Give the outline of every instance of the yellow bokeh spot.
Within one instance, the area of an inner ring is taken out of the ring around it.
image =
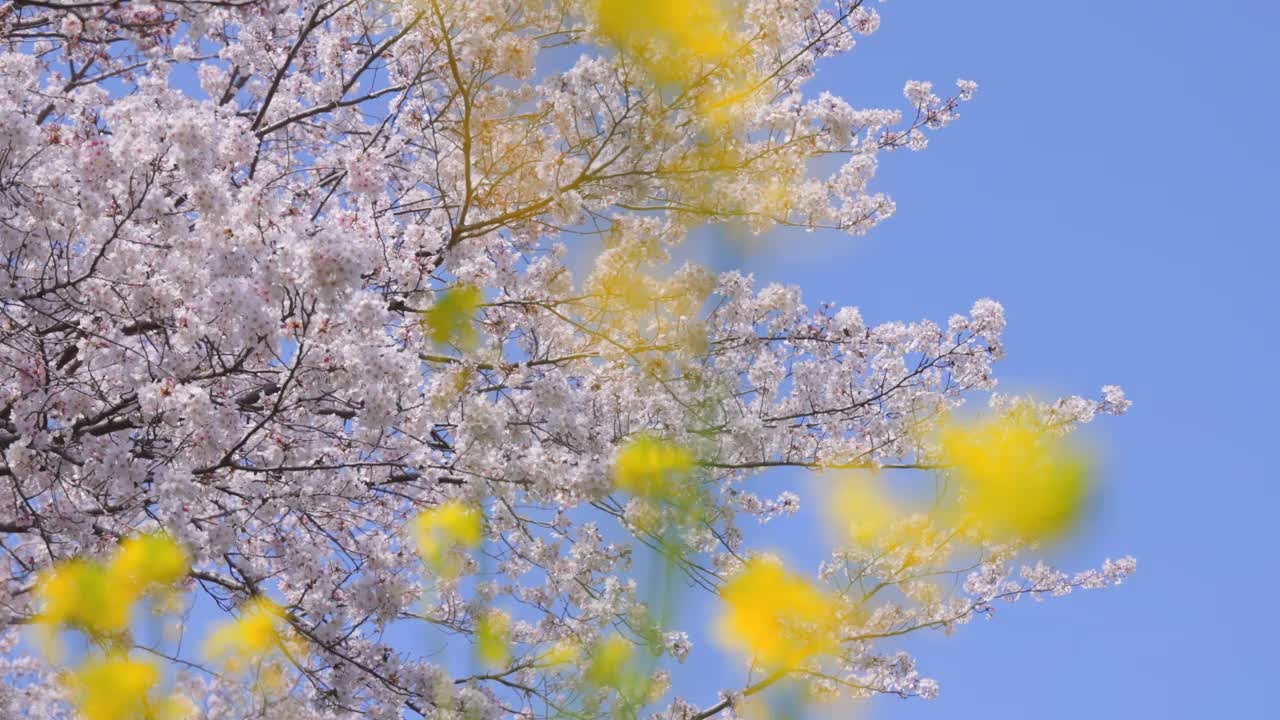
[[[102,564],[80,559],[74,559],[58,565],[42,574],[37,586],[37,595],[43,609],[36,621],[51,635],[62,627],[78,629],[95,638],[105,638],[122,632],[128,627],[134,598],[129,589],[114,584],[106,568]]]
[[[629,54],[661,82],[686,82],[699,65],[723,61],[732,48],[731,18],[725,3],[714,0],[649,0],[643,3],[632,0],[596,0],[597,19],[601,33],[620,50]]]
[[[165,536],[154,534],[129,537],[122,542],[111,563],[109,572],[115,582],[140,589],[169,586],[183,578],[189,569],[189,558],[181,547]]]
[[[471,349],[476,343],[476,332],[473,325],[473,318],[482,301],[481,291],[476,287],[468,285],[459,285],[442,293],[433,306],[424,311],[421,321],[424,331],[433,342],[439,345],[452,344],[463,349]]]
[[[83,720],[180,720],[192,716],[194,709],[190,701],[180,696],[156,697],[154,691],[161,678],[160,668],[149,662],[134,660],[122,655],[110,655],[89,660],[68,677],[68,684],[72,698]]]
[[[834,649],[838,643],[837,602],[832,596],[818,589],[804,578],[789,571],[778,561],[755,557],[722,588],[721,595],[726,607],[716,623],[716,635],[721,644],[766,668],[775,669],[793,668]]]
[[[78,630],[99,641],[111,639],[127,631],[135,605],[145,596],[165,590],[183,578],[189,569],[188,556],[179,545],[163,535],[151,534],[126,538],[110,558],[104,561],[76,558],[58,564],[42,573],[36,585],[36,595],[42,609],[36,620],[42,631],[42,640],[48,653],[57,655],[55,633],[64,628]]]
[[[619,453],[613,466],[613,478],[615,487],[638,496],[653,499],[671,499],[681,492],[683,482],[689,478],[694,466],[694,456],[684,447],[646,435],[641,435],[627,443]]]
[[[655,293],[656,285],[652,279],[636,271],[622,271],[611,275],[601,283],[601,289],[609,298],[619,300],[622,313],[626,316],[634,316],[654,308],[658,301]]]
[[[544,663],[551,666],[563,665],[577,662],[581,656],[581,649],[577,643],[569,640],[562,640],[554,645],[543,658]]]
[[[826,507],[829,520],[841,534],[841,540],[856,546],[872,548],[881,547],[889,541],[894,524],[903,514],[903,510],[879,486],[879,478],[871,473],[860,472],[841,477],[835,480],[838,484]]]
[[[593,649],[585,676],[588,682],[597,687],[619,687],[626,678],[626,667],[634,654],[635,648],[631,642],[619,635],[612,635],[598,643]]]
[[[734,708],[741,720],[768,720],[772,717],[768,703],[758,697],[749,697],[744,699],[741,703]]]
[[[506,613],[492,609],[480,618],[476,625],[477,651],[480,662],[489,669],[500,669],[505,667],[511,659],[510,640],[510,618]]]
[[[467,549],[476,547],[481,543],[483,530],[482,519],[479,512],[457,501],[451,501],[417,514],[413,522],[412,529],[419,552],[425,561],[440,573],[451,574],[453,568],[448,562],[450,553],[454,548]]]
[[[709,130],[723,130],[732,128],[739,115],[739,110],[745,106],[757,89],[757,84],[747,77],[743,76],[730,79],[721,87],[716,87],[698,95],[696,102],[698,114],[703,123],[703,127]],[[775,202],[768,207],[778,206],[791,201],[790,194],[784,195],[775,192]]]
[[[285,615],[280,606],[267,598],[259,596],[251,599],[240,608],[240,617],[219,626],[210,635],[204,644],[204,653],[210,660],[223,660],[229,671],[240,672],[250,663],[261,659],[282,646]]]
[[[942,453],[959,483],[961,498],[958,509],[974,518],[984,532],[1001,539],[1052,540],[1070,531],[1079,519],[1090,491],[1091,467],[1088,456],[1065,439],[1014,417],[967,423],[943,422],[938,437]]]

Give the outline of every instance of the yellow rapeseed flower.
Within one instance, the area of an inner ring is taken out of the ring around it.
[[[903,516],[903,510],[878,486],[879,478],[870,472],[857,472],[835,478],[837,485],[829,501],[825,506],[829,521],[842,536],[840,540],[856,546],[875,548],[888,542],[894,523]]]
[[[440,573],[451,574],[453,568],[448,562],[448,555],[454,548],[467,549],[473,548],[481,544],[483,528],[480,512],[457,501],[451,501],[419,513],[413,521],[413,531],[419,552],[425,561]]]
[[[619,635],[611,635],[594,646],[585,675],[586,680],[594,686],[618,688],[626,679],[626,667],[631,660],[635,650],[633,643]]]
[[[145,595],[167,589],[186,575],[189,565],[185,551],[171,539],[157,533],[126,538],[110,559],[104,561],[76,558],[58,564],[43,573],[37,582],[36,593],[42,609],[37,621],[41,626],[47,651],[56,655],[55,635],[59,629],[77,629],[97,640],[105,640],[123,633],[128,627],[135,606]]]
[[[229,671],[240,672],[250,663],[262,659],[283,645],[284,639],[283,631],[285,622],[284,611],[270,599],[260,596],[256,596],[240,607],[240,618],[222,624],[213,631],[205,642],[204,655],[211,660],[223,660]]]
[[[128,626],[135,597],[129,588],[114,584],[109,572],[102,564],[82,559],[73,559],[59,564],[43,573],[37,584],[37,596],[43,609],[37,620],[48,634],[49,650],[53,651],[52,642],[54,633],[63,628],[76,629],[100,640],[123,632]]]
[[[542,662],[551,666],[563,665],[577,662],[581,656],[581,649],[578,644],[570,640],[562,640],[554,645],[542,658]]]
[[[714,63],[723,60],[732,48],[731,18],[725,3],[715,0],[649,0],[645,2],[630,0],[597,0],[596,5],[598,23],[601,33],[620,50],[631,55],[661,82],[681,82],[689,79],[688,63]]]
[[[189,569],[189,559],[182,547],[167,537],[157,534],[147,534],[125,538],[109,564],[109,573],[115,583],[134,588],[141,592],[151,588],[169,586],[184,578]]]
[[[180,696],[157,697],[154,692],[161,678],[160,669],[153,663],[131,659],[123,655],[110,655],[89,660],[69,677],[68,684],[74,701],[83,720],[182,720],[193,715],[191,702]]]
[[[646,435],[641,435],[627,443],[619,453],[612,470],[615,487],[638,496],[653,499],[671,499],[681,491],[681,485],[690,475],[694,466],[694,456],[686,448]]]
[[[481,617],[476,625],[477,653],[482,665],[494,670],[504,668],[511,659],[510,640],[510,618],[506,613],[496,610],[490,610]]]
[[[473,323],[473,318],[482,301],[482,294],[478,288],[468,285],[459,285],[442,293],[433,306],[426,310],[423,314],[421,322],[426,333],[436,345],[452,344],[464,349],[471,349],[476,343],[476,333]]]
[[[838,642],[837,603],[833,597],[815,587],[807,580],[789,571],[778,561],[755,557],[722,588],[721,595],[726,607],[717,622],[716,634],[722,645],[739,653],[765,668],[778,669],[792,668],[832,650]]]
[[[1050,540],[1067,533],[1078,520],[1089,493],[1091,470],[1088,457],[1064,438],[1044,431],[1015,417],[985,420],[970,424],[944,422],[938,437],[942,452],[961,485],[960,511],[971,515],[986,533],[1001,539]]]

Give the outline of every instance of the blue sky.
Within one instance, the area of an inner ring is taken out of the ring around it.
[[[1280,267],[1274,211],[1280,143],[1268,123],[1280,109],[1279,4],[1259,1],[1074,3],[916,0],[878,4],[884,25],[845,59],[821,67],[813,89],[829,89],[859,105],[900,106],[903,80],[932,79],[941,89],[960,76],[980,82],[979,95],[924,153],[884,156],[878,187],[895,195],[899,214],[865,238],[781,233],[744,264],[759,280],[801,285],[811,307],[824,300],[860,306],[869,321],[945,317],[988,295],[1006,306],[1008,359],[999,367],[1004,387],[1053,394],[1090,394],[1106,383],[1122,384],[1135,404],[1125,418],[1104,418],[1088,428],[1106,460],[1101,503],[1081,537],[1051,559],[1076,570],[1125,553],[1139,558],[1139,573],[1121,588],[1002,608],[995,619],[913,642],[924,673],[942,682],[942,697],[933,703],[880,699],[871,718],[1157,718],[1264,717],[1273,712],[1265,692],[1279,635],[1271,611],[1277,589],[1274,526],[1280,499],[1274,462],[1265,456],[1275,430],[1276,291],[1270,281]],[[803,534],[798,522],[769,526],[772,532]]]

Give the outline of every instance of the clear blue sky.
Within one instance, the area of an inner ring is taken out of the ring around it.
[[[1088,395],[1105,383],[1122,384],[1135,404],[1129,415],[1090,426],[1107,459],[1102,502],[1083,538],[1053,560],[1078,569],[1122,553],[1138,556],[1139,573],[1121,588],[1003,607],[995,619],[914,643],[923,673],[942,682],[942,698],[932,703],[880,698],[870,716],[876,719],[1277,717],[1267,693],[1276,665],[1277,520],[1280,496],[1271,448],[1280,404],[1271,374],[1279,351],[1275,275],[1280,268],[1276,219],[1280,143],[1270,123],[1280,112],[1280,3],[1258,1],[1082,3],[902,0],[878,5],[884,25],[849,57],[820,68],[818,84],[859,104],[897,105],[904,79],[927,79],[944,88],[959,76],[980,82],[979,95],[924,153],[884,156],[879,187],[894,194],[900,213],[865,239],[796,234],[774,238],[767,254],[745,259],[758,279],[802,285],[810,307],[823,300],[859,305],[869,321],[946,317],[986,295],[1006,304],[1008,358],[999,368],[1006,387]]]

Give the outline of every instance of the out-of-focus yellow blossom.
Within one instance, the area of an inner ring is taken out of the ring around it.
[[[191,567],[189,557],[182,547],[167,537],[157,534],[146,534],[125,539],[111,560],[109,573],[114,583],[131,588],[139,594],[154,590],[169,588],[183,578]]]
[[[658,289],[654,280],[636,271],[614,273],[601,283],[601,289],[612,300],[619,300],[624,314],[637,315],[654,308],[659,301],[656,296]]]
[[[748,102],[758,89],[757,83],[753,82],[747,77],[737,77],[725,81],[722,86],[709,89],[697,96],[697,112],[703,123],[703,128],[711,130],[723,130],[732,128],[744,108],[748,107]],[[790,195],[783,196],[775,192],[777,202],[771,203],[767,207],[774,207],[790,201]]]
[[[569,664],[577,662],[581,656],[581,649],[577,643],[569,640],[562,640],[554,645],[541,660],[546,664],[552,666]]]
[[[77,558],[58,564],[41,575],[35,590],[43,610],[37,619],[45,634],[46,650],[56,654],[54,636],[59,629],[68,628],[79,630],[98,640],[103,640],[124,632],[128,627],[134,607],[145,595],[168,588],[185,576],[189,568],[187,555],[180,546],[170,539],[156,533],[126,538],[110,559],[99,561]]]
[[[286,670],[278,661],[268,661],[263,663],[258,670],[253,683],[256,693],[267,694],[275,693],[285,688],[288,677]]]
[[[984,532],[1001,539],[1052,540],[1070,531],[1079,518],[1089,493],[1092,467],[1087,455],[1064,438],[1044,431],[1015,417],[982,420],[968,425],[947,420],[942,424],[939,439],[942,452],[960,484],[961,501],[958,509],[974,518]]]
[[[620,635],[611,635],[595,645],[592,651],[589,664],[585,674],[585,679],[595,687],[611,687],[618,688],[626,678],[626,668],[634,653],[635,649],[632,643]]]
[[[837,484],[826,506],[828,520],[841,535],[841,540],[862,547],[879,547],[888,541],[894,523],[903,516],[903,511],[879,486],[879,478],[870,472],[855,472],[832,479]]]
[[[240,618],[222,624],[210,634],[204,645],[204,653],[210,660],[222,660],[230,672],[239,672],[249,664],[269,655],[284,644],[283,627],[285,623],[284,613],[281,607],[266,597],[256,596],[240,607]]]
[[[632,0],[596,0],[597,18],[601,32],[620,50],[629,54],[661,82],[685,82],[699,64],[712,64],[724,60],[732,48],[731,17],[724,3],[717,0],[649,0],[643,3]]]
[[[613,477],[615,487],[638,496],[653,499],[671,499],[680,493],[682,483],[688,479],[694,466],[694,456],[686,448],[648,435],[642,435],[626,443],[620,452],[613,466]]]
[[[131,659],[123,655],[111,655],[90,660],[71,675],[68,681],[73,699],[83,720],[181,720],[193,716],[193,705],[181,696],[157,697],[154,691],[160,680],[160,670],[153,663]]]
[[[43,610],[36,620],[47,634],[48,650],[53,653],[53,635],[61,628],[77,629],[95,638],[101,639],[121,633],[128,627],[135,597],[129,588],[114,584],[107,569],[102,564],[81,559],[74,559],[59,564],[44,573],[37,584],[37,595]]]
[[[745,720],[770,720],[771,716],[770,708],[768,703],[759,697],[749,697],[743,699],[743,701],[735,706],[735,711],[739,717]]]
[[[726,608],[717,621],[716,634],[722,645],[740,653],[766,668],[776,669],[793,668],[816,656],[832,651],[838,642],[836,617],[838,606],[834,598],[818,589],[805,579],[789,571],[778,561],[756,557],[728,582],[721,592]]]
[[[464,349],[469,349],[475,345],[476,333],[473,324],[473,318],[482,301],[482,295],[478,288],[468,285],[459,285],[444,292],[431,307],[424,312],[421,320],[424,330],[434,343],[439,345],[452,344]]]
[[[479,512],[457,501],[451,501],[422,512],[413,520],[413,531],[419,552],[425,561],[439,572],[449,574],[452,570],[448,562],[448,554],[455,548],[469,549],[478,546],[482,539],[482,519]]]
[[[511,658],[510,641],[510,618],[506,613],[496,610],[491,610],[483,615],[476,624],[477,653],[481,663],[491,669],[500,669],[505,667]]]

